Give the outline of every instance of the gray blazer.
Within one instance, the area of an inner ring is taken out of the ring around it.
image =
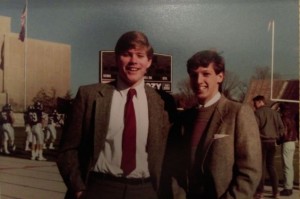
[[[210,121],[209,126],[198,146],[197,161],[199,167],[197,172],[201,179],[205,187],[196,187],[196,189],[204,189],[211,199],[217,198],[228,199],[234,198],[238,199],[242,198],[245,199],[252,198],[260,180],[262,167],[261,158],[261,146],[258,127],[256,121],[253,110],[249,106],[231,101],[222,96],[218,103]],[[183,150],[184,154],[180,157],[189,157],[191,133],[192,126],[197,110],[192,109],[183,113],[181,129],[183,129]],[[186,166],[183,170],[187,171],[190,165],[186,164]],[[187,159],[183,159],[183,164],[190,161]]]
[[[61,146],[57,161],[58,168],[68,188],[68,192],[74,193],[78,191],[86,189],[86,183],[89,172],[96,162],[102,149],[104,148],[104,144],[107,133],[110,115],[111,104],[113,92],[115,88],[114,84],[95,84],[80,87],[74,101],[72,111],[68,120],[68,126],[63,134]],[[154,188],[158,190],[164,153],[170,125],[168,118],[168,114],[165,108],[165,104],[160,95],[152,88],[145,86],[146,95],[148,100],[149,120],[149,124],[148,139],[146,149],[148,153],[148,165]]]

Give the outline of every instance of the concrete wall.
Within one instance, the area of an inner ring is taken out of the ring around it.
[[[0,25],[1,23],[0,29],[0,33],[11,32],[11,18],[9,17],[0,16]]]
[[[0,46],[3,46],[1,53],[3,55],[2,62],[2,68],[0,68],[0,107],[8,100],[8,103],[12,104],[14,111],[23,111],[24,107],[32,103],[32,100],[41,89],[48,91],[52,89],[56,89],[56,95],[61,97],[65,95],[70,88],[71,58],[71,49],[70,45],[28,38],[22,43],[18,38],[18,33],[13,33],[9,32],[3,33],[0,32]],[[1,20],[0,16],[0,27],[2,27]]]
[[[4,58],[4,37],[6,33],[11,32],[11,18],[9,17],[0,17],[0,80],[3,80],[3,76]],[[4,99],[5,101],[5,95],[3,99],[3,93],[2,95],[3,89],[3,81],[0,81],[0,102]]]

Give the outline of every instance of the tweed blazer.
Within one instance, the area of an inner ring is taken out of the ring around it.
[[[261,178],[261,170],[262,166],[261,159],[261,146],[258,127],[253,111],[249,106],[231,101],[222,96],[217,105],[208,125],[208,129],[204,134],[199,144],[196,157],[198,169],[197,174],[203,178],[205,192],[207,192],[210,199],[218,198],[227,199],[233,198],[240,199],[253,198],[257,186]],[[183,173],[188,173],[189,167],[188,163],[189,161],[191,134],[197,109],[193,108],[184,112],[180,124],[181,134],[183,135],[182,142],[182,165],[186,165]],[[187,180],[184,186],[189,187]],[[199,189],[204,188],[199,186]]]
[[[107,134],[110,115],[111,104],[113,92],[115,88],[114,84],[94,84],[80,87],[77,93],[66,129],[63,133],[61,148],[58,156],[57,163],[60,172],[68,189],[68,191],[74,193],[81,190],[85,190],[89,172],[95,164],[99,156],[100,152],[104,147],[105,138]],[[170,125],[168,118],[168,114],[165,108],[165,104],[160,95],[152,88],[145,86],[145,88],[148,104],[149,124],[148,137],[146,149],[148,153],[148,165],[153,185],[156,190],[158,190],[161,170],[164,153]]]

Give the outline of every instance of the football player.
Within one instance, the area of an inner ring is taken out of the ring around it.
[[[35,106],[32,105],[28,106],[26,112],[24,114],[25,130],[26,135],[25,146],[25,151],[31,151],[30,146],[32,146],[32,141],[33,139],[32,132],[30,124],[29,113],[30,111],[34,111],[34,107]]]
[[[13,112],[10,104],[5,104],[2,108],[0,119],[0,123],[2,128],[2,141],[3,149],[5,154],[10,154],[9,147],[13,150],[11,151],[15,151],[16,147],[14,143],[15,136],[14,134],[14,130],[13,126],[14,120]]]
[[[45,141],[46,143],[49,139],[50,140],[49,149],[55,149],[55,147],[53,146],[57,136],[56,126],[60,119],[56,109],[54,109],[53,112],[48,115],[48,122],[46,130],[46,137]]]
[[[44,136],[42,128],[42,123],[43,105],[39,102],[35,102],[34,105],[34,109],[29,111],[28,116],[29,114],[30,127],[31,125],[32,130],[33,140],[35,140],[36,141],[32,143],[31,158],[31,160],[35,160],[36,159],[41,161],[46,159],[45,157],[44,159],[43,152]]]

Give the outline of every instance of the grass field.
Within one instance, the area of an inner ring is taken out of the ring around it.
[[[10,155],[22,158],[26,158],[30,159],[31,155],[29,151],[24,151],[25,145],[26,134],[24,130],[24,127],[17,127],[19,128],[15,128],[15,141],[17,148],[17,150],[13,153]],[[57,153],[57,148],[58,148],[61,135],[61,128],[57,128],[57,139],[54,145],[56,149],[54,150],[45,149],[44,152],[44,156],[50,161],[55,161]],[[294,181],[295,185],[299,187],[299,141],[296,145],[296,149],[294,159],[295,179]],[[280,181],[281,182],[282,182],[283,176],[282,170],[281,157],[280,153],[281,149],[279,145],[277,148],[276,160],[275,158],[277,171]]]

